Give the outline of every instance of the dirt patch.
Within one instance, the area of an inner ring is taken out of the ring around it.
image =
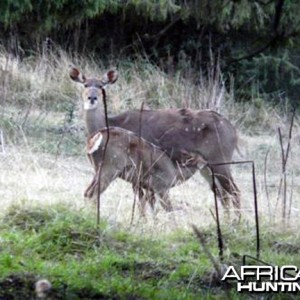
[[[0,300],[16,300],[37,299],[35,289],[35,284],[40,278],[33,274],[23,273],[25,274],[13,274],[7,277],[0,281]],[[63,283],[59,283],[59,285],[52,288],[48,295],[45,299],[51,300],[84,299],[89,300],[87,299],[107,300],[105,299],[116,300],[122,299],[131,300],[142,299],[133,295],[124,296],[114,295],[108,295],[100,293],[92,289],[80,289],[72,288]]]
[[[0,298],[1,300],[24,299],[34,299],[35,297],[35,291],[34,287],[35,283],[38,279],[35,275],[25,273],[27,274],[21,274],[11,275],[1,281],[0,282]]]

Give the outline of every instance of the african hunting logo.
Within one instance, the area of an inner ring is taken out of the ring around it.
[[[259,293],[266,292],[275,292],[291,293],[300,292],[300,270],[296,266],[288,265],[280,267],[276,266],[265,266],[245,265],[240,267],[240,272],[237,271],[233,266],[229,266],[221,280],[225,282],[237,281],[237,292],[255,292]]]

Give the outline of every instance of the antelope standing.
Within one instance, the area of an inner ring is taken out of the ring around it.
[[[233,205],[236,209],[240,210],[240,193],[238,188],[234,182],[229,165],[216,165],[214,164],[231,161],[234,151],[237,146],[237,134],[233,125],[225,118],[221,115],[213,111],[184,109],[134,110],[130,110],[114,116],[108,116],[108,125],[123,128],[131,131],[164,150],[176,166],[176,162],[181,160],[182,148],[188,153],[194,153],[198,154],[208,162],[208,166],[202,169],[201,173],[213,189],[211,169],[215,175],[217,194],[225,208],[229,208],[229,200],[231,197]],[[87,125],[87,129],[90,134],[106,126],[104,108],[101,100],[105,97],[105,87],[116,82],[118,75],[115,70],[108,71],[101,79],[93,78],[88,78],[76,68],[71,68],[69,74],[72,80],[83,84],[84,88],[82,95],[84,110],[84,117]],[[193,166],[188,166],[189,174],[185,174],[185,180],[190,177],[198,170]]]
[[[172,211],[172,206],[168,194],[168,190],[176,184],[185,180],[184,175],[186,171],[189,171],[187,166],[191,166],[201,169],[206,163],[204,159],[199,155],[182,152],[183,157],[181,161],[181,166],[176,167],[167,154],[158,147],[129,131],[118,127],[109,127],[109,140],[108,137],[107,128],[102,128],[91,136],[88,140],[87,148],[88,156],[95,169],[96,173],[92,181],[84,193],[86,197],[91,198],[98,186],[99,180],[99,174],[101,171],[100,192],[101,194],[115,178],[122,177],[127,181],[132,183],[134,189],[144,188],[160,196],[162,207],[167,211]],[[141,211],[144,215],[146,201],[145,197],[141,197]],[[154,210],[154,202],[150,201],[152,208]]]

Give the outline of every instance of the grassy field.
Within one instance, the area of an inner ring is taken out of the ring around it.
[[[101,197],[101,224],[97,228],[95,204],[84,201],[83,192],[93,175],[93,171],[85,155],[85,134],[80,105],[80,89],[68,79],[68,64],[76,64],[88,74],[101,74],[107,69],[92,58],[71,57],[60,51],[46,57],[32,57],[22,62],[12,61],[4,50],[0,55],[1,88],[0,93],[0,128],[3,138],[0,148],[0,193],[1,201],[0,236],[0,299],[31,299],[35,297],[34,285],[37,280],[45,278],[53,284],[48,299],[241,299],[255,296],[236,294],[234,285],[221,284],[210,254],[214,257],[218,265],[240,265],[244,254],[256,256],[256,242],[254,214],[252,176],[250,164],[232,166],[233,174],[242,193],[242,220],[238,225],[221,215],[221,227],[225,245],[223,262],[219,260],[216,233],[216,223],[210,211],[214,211],[214,198],[205,181],[198,175],[171,190],[171,198],[176,209],[168,214],[160,208],[154,217],[149,210],[146,218],[142,218],[137,210],[131,225],[132,208],[134,196],[130,184],[117,179]],[[291,113],[284,107],[269,107],[257,97],[247,104],[236,103],[233,91],[226,92],[222,85],[222,81],[202,80],[200,85],[195,85],[192,76],[187,77],[186,70],[167,76],[147,61],[141,59],[135,62],[118,63],[119,81],[107,91],[109,95],[109,111],[116,112],[140,106],[143,101],[150,107],[175,107],[210,108],[219,111],[226,116],[237,126],[240,138],[239,145],[242,155],[235,154],[234,160],[251,160],[255,162],[260,225],[261,259],[275,265],[300,265],[299,211],[300,207],[300,163],[297,159],[300,146],[298,133],[300,120],[295,119],[286,170],[286,198],[280,184],[282,177],[282,156],[278,135],[278,127],[282,132],[284,148],[287,147]],[[200,243],[192,229],[192,224],[199,228],[205,243]],[[259,295],[268,299],[283,299],[283,295]],[[286,217],[282,216],[284,198],[286,201]]]

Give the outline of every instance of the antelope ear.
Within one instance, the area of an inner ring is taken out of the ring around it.
[[[112,69],[113,70],[109,70],[102,78],[101,81],[104,85],[108,84],[112,84],[116,82],[118,78],[118,73],[117,71]]]
[[[87,150],[88,154],[91,154],[97,151],[99,148],[101,144],[103,139],[103,134],[102,136],[101,132],[99,132],[89,138],[87,146]]]
[[[73,67],[70,67],[69,72],[70,77],[73,81],[81,83],[84,83],[86,80],[86,78],[84,74],[80,72],[77,68]]]

